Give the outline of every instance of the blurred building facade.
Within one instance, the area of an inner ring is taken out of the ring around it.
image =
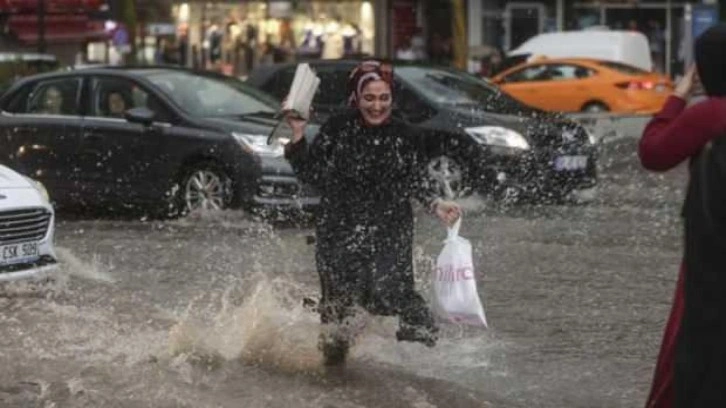
[[[105,0],[45,0],[44,14],[39,13],[39,0],[0,0],[0,51],[9,51],[28,52],[45,51],[55,55],[64,62],[70,62],[76,59],[78,54],[83,50],[88,42],[106,38],[107,34],[104,27],[104,23],[109,17],[109,8]],[[42,18],[44,30],[41,40],[40,22]]]

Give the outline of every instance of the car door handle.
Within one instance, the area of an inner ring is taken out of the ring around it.
[[[19,136],[30,135],[36,132],[37,132],[37,128],[31,127],[23,127],[17,126],[12,129],[12,133]]]
[[[95,143],[100,142],[103,138],[103,137],[100,133],[94,132],[84,132],[83,135],[83,140],[88,142]]]

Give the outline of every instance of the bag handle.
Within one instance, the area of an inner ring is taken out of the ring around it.
[[[461,214],[458,219],[456,221],[453,226],[449,227],[447,227],[447,241],[453,240],[454,239],[458,237],[462,219],[462,218]]]

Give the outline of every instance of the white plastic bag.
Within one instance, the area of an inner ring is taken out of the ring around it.
[[[472,247],[468,240],[459,236],[461,221],[461,216],[456,222],[454,226],[448,229],[448,234],[444,247],[437,260],[437,264],[433,274],[433,297],[434,309],[439,316],[447,321],[477,326],[487,327],[487,322],[477,289],[472,258]]]

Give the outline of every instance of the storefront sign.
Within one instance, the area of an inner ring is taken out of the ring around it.
[[[46,11],[50,12],[79,11],[92,11],[99,10],[106,6],[106,0],[46,0],[45,5]],[[39,0],[0,0],[0,11],[18,12],[25,11],[35,11],[38,7]]]
[[[61,15],[49,15],[45,16],[45,41],[50,43],[77,42],[94,39],[105,39],[107,35],[102,22],[90,20],[88,16],[84,14],[63,14]],[[38,16],[34,14],[27,14],[25,15],[13,15],[8,18],[7,26],[10,32],[20,41],[26,43],[36,43],[38,40]]]

